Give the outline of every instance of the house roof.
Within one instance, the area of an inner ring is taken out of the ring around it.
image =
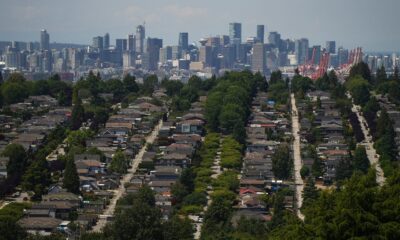
[[[75,161],[80,160],[95,160],[100,161],[101,156],[97,154],[76,154],[74,157],[74,159]]]
[[[161,180],[154,180],[156,181],[152,181],[147,184],[151,187],[170,187],[177,181]]]
[[[187,114],[186,114],[183,116],[182,117],[183,120],[198,119],[203,120],[201,121],[205,121],[204,115],[200,113],[189,113]]]
[[[182,160],[187,159],[187,155],[185,154],[172,153],[168,154],[164,154],[166,155],[162,156],[162,159],[171,160]]]
[[[111,122],[107,122],[106,124],[106,128],[132,128],[133,126],[131,122],[118,122],[115,121]]]
[[[79,201],[80,199],[78,195],[68,192],[61,192],[57,193],[51,193],[43,196],[44,201],[45,200],[56,201],[60,200],[59,201],[65,200],[69,201],[71,200],[75,201]]]
[[[331,150],[326,150],[322,152],[326,155],[348,155],[348,151],[347,150],[333,149]]]
[[[58,219],[50,217],[30,217],[28,218],[23,218],[18,221],[18,223],[22,228],[27,229],[32,229],[36,230],[45,229],[54,229],[58,227],[63,221],[63,220]]]
[[[241,179],[240,182],[240,184],[253,185],[258,185],[265,184],[265,180],[249,179]]]
[[[184,120],[179,122],[179,124],[186,124],[195,126],[199,126],[204,125],[205,122],[203,120],[195,119],[190,119],[188,120]]]
[[[76,165],[80,164],[79,165],[80,169],[82,167],[101,167],[101,162],[97,160],[77,160],[79,161],[75,161]],[[77,167],[78,169],[78,166]]]

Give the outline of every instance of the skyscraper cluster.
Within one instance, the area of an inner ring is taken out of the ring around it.
[[[290,39],[283,39],[280,33],[276,31],[267,32],[265,25],[261,24],[255,26],[254,36],[243,38],[242,33],[242,24],[237,22],[228,23],[227,33],[215,36],[210,36],[200,39],[196,44],[189,44],[189,32],[180,32],[177,36],[177,45],[164,46],[161,38],[147,37],[144,24],[139,25],[123,38],[116,38],[114,44],[111,43],[110,33],[107,33],[93,37],[90,46],[64,45],[50,44],[50,34],[44,29],[40,31],[40,37],[38,42],[12,42],[0,43],[0,62],[4,62],[5,66],[0,65],[3,71],[13,69],[30,73],[63,73],[76,79],[92,69],[103,70],[112,74],[121,74],[127,71],[137,71],[157,73],[163,76],[173,76],[179,79],[183,79],[193,74],[204,74],[208,76],[221,73],[227,70],[239,70],[248,69],[266,74],[278,69],[293,68],[302,64],[319,64],[323,54],[329,54],[329,67],[338,67],[348,62],[351,54],[348,50],[342,47],[337,47],[335,41],[326,41],[324,45],[310,45],[308,38]],[[363,58],[374,72],[378,67],[384,66],[389,72],[400,63],[397,54],[391,55],[367,55]]]

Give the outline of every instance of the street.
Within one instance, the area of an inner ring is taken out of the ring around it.
[[[211,175],[211,178],[216,179],[217,179],[220,174],[222,174],[220,163],[221,157],[221,147],[223,140],[221,137],[220,141],[220,145],[217,153],[214,159],[213,166],[210,168],[213,170],[214,174]],[[194,234],[194,239],[200,239],[202,226],[203,223],[202,222],[194,223],[196,230]],[[207,190],[207,204],[203,209],[202,215],[203,214],[204,215],[208,208],[212,203],[211,195],[213,192],[213,190],[209,190],[208,192]]]
[[[365,119],[358,109],[361,109],[361,107],[357,105],[354,104],[353,99],[352,101],[353,105],[352,106],[352,111],[356,114],[362,130],[365,140],[361,145],[365,147],[369,161],[370,161],[371,166],[375,166],[376,174],[376,179],[377,183],[381,186],[384,184],[385,180],[384,174],[382,169],[380,166],[379,162],[379,158],[373,145],[372,135],[368,132],[370,131],[364,126],[367,124]],[[350,94],[348,92],[347,96],[351,99],[352,99]]]
[[[295,99],[294,94],[291,94],[292,117],[292,133],[294,138],[293,141],[293,148],[294,166],[295,178],[296,200],[296,206],[297,216],[302,220],[304,220],[304,216],[301,212],[300,209],[302,205],[303,200],[302,191],[303,193],[304,184],[300,174],[300,171],[302,167],[302,164],[300,148],[300,138],[299,133],[300,129],[299,124],[298,113]]]
[[[146,151],[146,143],[138,153],[132,161],[131,167],[128,172],[121,180],[119,188],[113,193],[115,193],[109,204],[95,225],[92,230],[94,232],[100,232],[102,228],[106,225],[107,221],[107,217],[113,216],[116,206],[118,200],[122,197],[125,192],[125,184],[129,182],[132,178],[137,169],[138,166],[142,160],[143,155]],[[163,124],[161,119],[158,124],[154,129],[150,135],[146,137],[146,142],[152,144],[155,140],[158,135],[159,131]]]

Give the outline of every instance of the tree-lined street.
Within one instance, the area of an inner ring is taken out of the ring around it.
[[[300,219],[304,220],[304,216],[301,212],[300,209],[302,205],[303,201],[303,197],[302,194],[304,186],[304,183],[301,177],[300,171],[302,167],[302,164],[300,148],[300,138],[299,133],[300,129],[299,124],[298,112],[296,104],[296,102],[293,92],[291,95],[292,123],[293,145],[294,172],[295,183],[296,193],[296,208],[297,214]]]
[[[371,165],[371,166],[375,166],[376,174],[376,179],[377,183],[381,186],[384,184],[385,180],[384,174],[382,169],[379,163],[379,156],[378,156],[374,147],[374,143],[372,137],[372,136],[367,128],[367,123],[364,117],[361,113],[360,110],[361,110],[361,106],[354,104],[354,102],[349,93],[348,97],[352,99],[353,104],[352,107],[352,111],[356,114],[358,119],[360,123],[361,129],[363,133],[365,140],[360,144],[364,146],[365,146],[366,152]]]
[[[146,142],[138,153],[132,161],[131,163],[131,167],[126,175],[121,179],[119,188],[114,191],[114,195],[104,212],[100,217],[95,226],[93,226],[93,232],[100,232],[102,228],[106,225],[108,217],[112,217],[115,211],[116,205],[118,200],[122,197],[125,192],[125,184],[129,182],[132,178],[137,169],[138,166],[142,160],[143,155],[146,151],[147,144],[152,144],[158,136],[159,131],[163,124],[161,119],[158,124],[154,129],[150,135],[146,137]]]

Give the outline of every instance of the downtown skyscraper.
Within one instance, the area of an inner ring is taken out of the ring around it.
[[[231,44],[240,44],[242,41],[242,27],[241,23],[237,23],[235,22],[229,24],[229,35]]]
[[[259,42],[264,43],[265,28],[264,25],[257,25],[257,39]]]
[[[181,49],[182,50],[187,50],[188,48],[188,42],[189,34],[186,32],[183,32],[179,33],[179,46]]]
[[[40,35],[40,49],[43,50],[49,50],[50,48],[50,43],[49,45],[50,40],[50,36],[49,35],[45,29],[42,29]]]
[[[137,53],[142,53],[144,52],[144,48],[145,32],[145,27],[142,25],[138,25],[136,29],[136,33],[135,37],[136,43],[135,49]]]

